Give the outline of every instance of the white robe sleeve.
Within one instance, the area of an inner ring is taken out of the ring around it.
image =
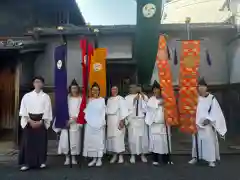
[[[105,120],[106,110],[105,99],[103,98],[98,98],[100,99],[93,100],[88,102],[87,106],[84,111],[85,113],[85,118],[87,122],[87,124],[95,128],[100,128],[106,125],[106,118]]]
[[[153,98],[150,98],[147,103],[147,108],[146,112],[145,123],[150,126],[151,125],[153,124],[155,117],[155,112],[157,108],[156,103]]]
[[[28,113],[26,104],[27,98],[27,97],[28,96],[24,95],[21,101],[20,109],[19,114],[20,117],[21,115],[21,119],[20,123],[22,128],[24,129],[26,127],[28,118],[29,118],[29,114]]]
[[[128,114],[131,115],[129,114],[133,113],[133,109],[134,103],[133,105],[133,100],[129,100],[132,99],[128,97],[130,96],[126,96],[125,98],[127,109],[128,107]]]
[[[139,98],[139,102],[138,100],[139,106],[143,112],[146,112],[147,110],[147,106],[148,98],[146,95],[143,100],[143,98]],[[133,102],[133,106],[136,107],[137,105],[137,100]]]
[[[51,100],[49,96],[47,95],[46,94],[45,104],[43,116],[44,123],[47,130],[50,126],[51,124],[51,122],[53,117],[52,116],[52,111]]]
[[[120,120],[122,120],[126,118],[129,114],[128,108],[126,100],[125,100],[122,98],[120,98],[119,103],[120,116]]]
[[[52,128],[52,130],[56,133],[62,132],[60,131],[63,129],[59,128],[56,128],[55,124],[56,120],[56,116],[53,121]],[[46,127],[46,124],[45,125]]]
[[[141,99],[140,103],[141,101],[141,109],[145,114],[147,111],[147,106],[148,98],[145,94],[144,99]]]
[[[149,107],[147,110],[145,119],[145,123],[150,126],[151,125],[154,123],[155,113],[155,109]]]
[[[148,100],[147,104],[147,108],[151,108],[156,109],[158,108],[158,104],[156,100],[156,98],[152,97]]]
[[[210,120],[213,126],[220,135],[223,136],[226,134],[227,130],[225,118],[222,111],[220,106],[217,100],[216,99],[215,97],[212,101],[212,103],[211,112],[210,112],[208,117],[206,118]]]
[[[103,99],[103,102],[102,107],[103,105],[102,110],[102,114],[103,122],[103,126],[107,125],[106,124],[106,117],[107,107],[105,103],[105,99]]]

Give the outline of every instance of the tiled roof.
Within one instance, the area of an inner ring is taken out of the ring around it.
[[[39,33],[40,36],[51,36],[63,34],[68,35],[93,35],[93,31],[91,30],[91,31],[85,26],[77,26],[71,25],[73,26],[64,26],[64,30],[60,31],[55,28],[42,28],[41,30],[37,30],[26,34],[27,35],[31,35],[35,32]],[[92,26],[91,29],[97,29],[98,29],[100,34],[106,35],[125,34],[131,34],[135,33],[136,26],[134,25],[117,25],[113,26]],[[230,24],[226,23],[197,23],[195,24],[191,24],[191,30],[196,30],[207,31],[211,30],[213,31],[217,29],[217,30],[236,29],[235,25]],[[163,24],[159,26],[159,33],[165,33],[169,31],[183,31],[187,30],[185,24]]]

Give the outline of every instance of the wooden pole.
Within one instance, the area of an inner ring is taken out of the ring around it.
[[[187,39],[190,40],[191,39],[190,28],[190,24],[191,18],[188,17],[188,19],[187,17],[185,22],[186,24],[187,35]],[[195,135],[194,138],[195,136],[195,142],[196,154],[197,158],[196,156],[197,159],[197,162],[199,162],[199,151],[198,147],[199,149],[198,138],[198,133],[197,131]]]
[[[85,56],[86,72],[85,70],[87,80],[87,84],[84,84],[83,83],[83,88],[85,85],[86,90],[85,88],[86,93],[85,91],[86,99],[86,103],[88,103],[89,91],[89,74],[88,70],[89,60],[89,50],[88,45],[89,47],[89,41],[87,37],[86,40],[86,52]],[[82,158],[81,159],[82,162],[84,159],[84,153],[83,155],[84,150],[84,146],[85,132],[85,124],[82,124],[81,135],[81,149],[80,153]],[[80,167],[82,167],[83,163],[81,163]],[[84,81],[82,82],[84,83]]]
[[[72,168],[72,158],[71,145],[70,130],[70,124],[67,128],[68,140],[68,155],[70,160],[69,167]],[[66,49],[66,53],[64,61],[65,59],[65,66],[67,72],[67,63],[68,59],[67,56],[68,58],[67,43],[66,36],[64,35],[62,35],[63,45],[67,47],[65,47]]]
[[[15,89],[14,102],[14,123],[15,121],[14,126],[14,143],[15,147],[18,147],[19,143],[19,113],[18,115],[19,107],[19,103],[20,87],[20,77],[22,70],[22,64],[19,59],[16,64],[15,73],[15,81],[14,85]]]
[[[165,119],[165,124],[166,134],[167,138],[166,136],[167,140],[167,144],[168,152],[168,158],[169,156],[168,160],[168,164],[173,164],[172,160],[171,159],[171,151],[170,144],[169,133],[168,129],[169,131],[168,126],[166,121]]]

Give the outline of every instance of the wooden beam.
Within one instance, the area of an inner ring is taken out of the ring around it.
[[[20,60],[18,60],[15,71],[15,88],[14,105],[14,123],[15,121],[14,126],[14,140],[15,146],[18,146],[19,144],[19,102],[20,86],[20,76],[22,69],[22,64]]]

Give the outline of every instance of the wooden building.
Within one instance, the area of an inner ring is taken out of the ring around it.
[[[229,92],[229,88],[232,87],[240,82],[239,73],[236,69],[236,63],[240,63],[235,58],[239,55],[237,42],[238,42],[236,27],[231,24],[192,24],[191,29],[192,39],[201,39],[201,59],[200,72],[206,79],[222,104],[226,112],[226,116],[230,116],[229,111],[229,99],[225,97]],[[38,42],[47,44],[44,53],[40,54],[35,60],[33,69],[35,75],[42,74],[46,79],[46,84],[49,90],[52,91],[54,82],[53,73],[54,62],[53,59],[53,52],[55,47],[61,43],[61,35],[65,34],[68,44],[68,54],[67,58],[68,78],[69,84],[74,77],[81,85],[81,50],[79,46],[79,40],[83,37],[87,37],[91,40],[94,41],[93,33],[89,31],[87,27],[69,26],[65,26],[63,31],[60,31],[55,28],[46,28],[39,31],[34,31],[31,35],[38,34]],[[134,42],[135,26],[96,26],[95,28],[99,29],[98,40],[99,47],[105,47],[108,49],[107,66],[107,81],[112,84],[117,84],[123,93],[125,87],[123,87],[126,76],[130,78],[132,82],[137,81],[137,66],[138,60],[134,58]],[[173,49],[177,48],[178,58],[180,58],[180,46],[181,42],[179,40],[187,38],[187,35],[184,24],[178,24],[170,25],[164,24],[159,30],[159,34],[164,33],[168,35],[169,39],[169,44],[171,57],[173,58]],[[176,66],[171,60],[174,84],[177,85],[178,81],[179,67],[179,62]],[[228,121],[235,121],[228,124],[234,129],[240,126],[240,124],[230,117]],[[206,48],[209,52],[212,63],[211,67],[208,65],[206,59]],[[22,75],[26,77],[30,76],[25,73]],[[154,74],[154,68],[149,71]],[[240,93],[237,89],[235,93]],[[148,63],[147,58],[145,63]]]
[[[7,136],[18,142],[19,132],[19,121],[18,116],[19,102],[24,93],[32,89],[31,79],[36,75],[42,75],[45,79],[45,91],[50,94],[54,103],[54,61],[53,57],[55,47],[61,44],[63,34],[66,38],[68,48],[67,59],[68,83],[75,77],[80,85],[82,84],[81,71],[81,51],[79,41],[81,38],[86,37],[91,41],[95,40],[95,34],[86,27],[83,18],[80,23],[74,20],[79,20],[79,16],[72,18],[73,24],[69,19],[69,13],[62,14],[68,14],[66,20],[63,24],[59,23],[64,29],[59,31],[56,26],[50,22],[37,25],[29,23],[31,28],[25,28],[25,36],[20,38],[3,38],[3,46],[0,45],[0,58],[4,64],[0,70],[1,109],[0,112],[0,132],[4,129],[10,129],[15,136]],[[192,39],[201,39],[201,58],[200,73],[210,85],[211,90],[215,92],[217,97],[221,103],[228,121],[229,134],[240,135],[240,120],[239,122],[240,114],[238,108],[240,104],[240,90],[239,86],[240,82],[239,60],[240,52],[240,42],[236,26],[228,23],[199,23],[197,24],[191,24],[191,35]],[[138,61],[134,49],[136,45],[135,36],[136,30],[136,26],[132,25],[120,25],[118,26],[96,26],[91,28],[100,30],[97,36],[99,47],[104,47],[108,49],[107,64],[107,77],[108,87],[112,84],[118,85],[122,94],[126,93],[127,85],[127,81],[138,82]],[[173,58],[173,49],[177,50],[178,59],[180,56],[180,40],[187,38],[186,27],[184,24],[164,24],[159,27],[159,35],[163,33],[168,35],[171,58]],[[175,65],[171,60],[174,84],[178,85],[179,63]],[[205,50],[208,50],[211,58],[212,66],[207,65]],[[146,66],[146,72],[152,72],[147,76],[154,76],[155,71]],[[68,13],[76,5],[69,6],[69,11],[63,10]],[[143,67],[149,63],[148,59],[143,62]],[[13,41],[12,45],[7,45],[9,41]],[[144,48],[149,48],[147,43]]]
[[[23,36],[30,30],[35,30],[39,27],[46,27],[50,26],[52,27],[68,23],[68,24],[83,25],[85,24],[84,20],[76,3],[75,0],[71,0],[67,1],[63,0],[54,0],[50,1],[44,0],[40,1],[36,0],[28,0],[23,3],[17,0],[11,0],[7,1],[4,1],[0,7],[0,81],[0,98],[1,102],[0,107],[0,140],[8,140],[18,142],[20,132],[18,112],[19,110],[19,102],[24,93],[32,89],[31,80],[35,73],[33,68],[35,64],[35,59],[40,57],[42,53],[45,53],[46,43],[40,42],[36,36]]]

